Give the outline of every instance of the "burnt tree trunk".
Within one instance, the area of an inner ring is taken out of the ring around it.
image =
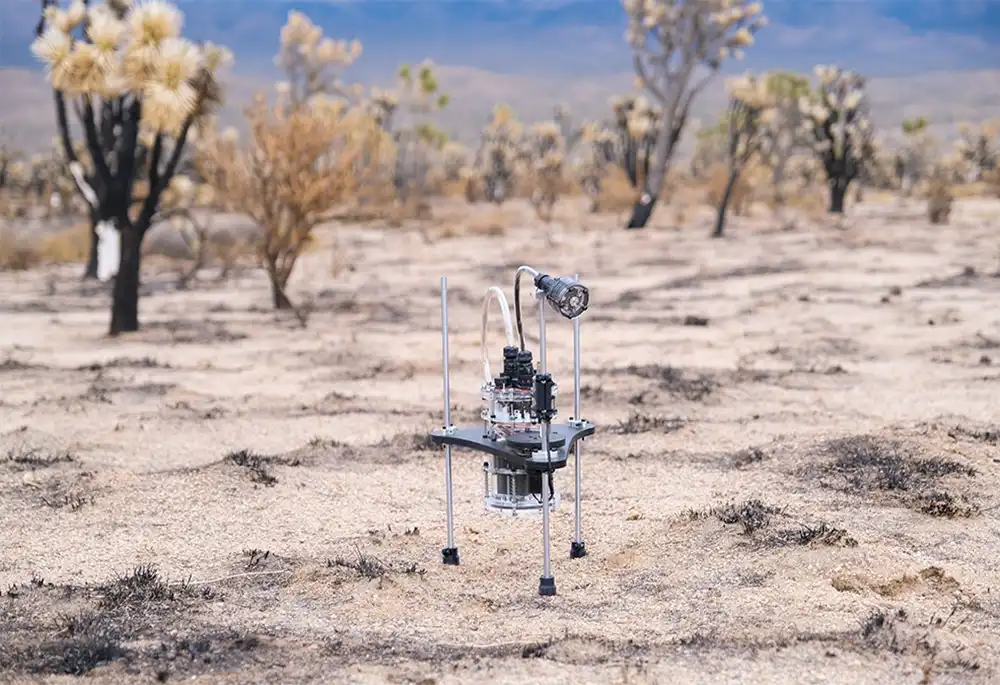
[[[718,210],[715,228],[711,237],[718,238],[723,237],[726,214],[728,205],[731,199],[732,194],[739,176],[739,171],[733,168],[730,172]]]
[[[291,302],[284,291],[284,286],[278,283],[278,279],[277,276],[272,276],[271,279],[272,295],[273,305],[276,310],[290,310],[294,308]]]
[[[644,193],[635,204],[633,208],[630,220],[626,227],[627,230],[638,229],[645,228],[652,215],[653,210],[658,199],[657,196]]]
[[[96,228],[99,221],[98,211],[92,207],[89,212],[90,228],[88,255],[86,264],[82,278],[84,280],[92,280],[97,278],[98,254],[98,238]]]
[[[118,273],[115,278],[112,296],[112,315],[109,334],[113,336],[127,332],[139,331],[138,308],[141,259],[141,242],[145,232],[143,226],[132,224],[126,215],[118,218],[116,222],[120,237],[120,261]]]
[[[850,181],[843,178],[835,178],[829,180],[830,192],[829,214],[843,214],[845,209],[845,200]]]

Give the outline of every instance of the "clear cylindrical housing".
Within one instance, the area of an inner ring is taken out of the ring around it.
[[[542,487],[542,478],[549,478],[547,474],[526,471],[518,468],[503,458],[491,456],[489,461],[484,463],[486,489],[484,500],[487,510],[514,515],[541,514],[543,504]],[[554,491],[550,494],[549,507],[550,511],[556,509],[559,503],[559,495]]]

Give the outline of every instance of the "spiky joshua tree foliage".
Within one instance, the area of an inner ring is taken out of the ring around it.
[[[792,72],[776,71],[768,73],[764,78],[765,88],[771,99],[770,113],[761,131],[762,141],[762,159],[770,170],[775,206],[782,207],[785,203],[785,185],[795,158],[801,154],[810,152],[811,137],[803,129],[804,116],[800,104],[800,99],[809,95],[810,91],[808,77]]]
[[[128,0],[110,0],[94,5],[79,0],[64,10],[55,2],[43,0],[43,15],[32,50],[47,66],[47,76],[55,92],[56,116],[65,153],[71,165],[79,163],[68,125],[67,101],[80,122],[94,175],[88,180],[99,220],[110,224],[120,237],[120,257],[114,282],[110,334],[139,330],[140,246],[156,215],[161,195],[177,170],[190,131],[214,111],[222,95],[215,74],[229,59],[229,52],[212,44],[196,45],[180,36],[184,19],[178,9],[165,1],[151,0],[135,7]],[[144,177],[148,186],[142,203],[134,203],[136,181]],[[152,137],[149,149],[139,141],[144,132]]]
[[[414,200],[422,201],[429,191],[434,154],[444,146],[446,137],[429,122],[429,117],[447,106],[449,99],[447,95],[440,92],[438,81],[430,63],[425,61],[415,69],[407,64],[401,65],[397,73],[399,88],[395,91],[373,91],[369,104],[373,116],[391,137],[395,148],[395,155],[392,182],[397,202],[401,204]]]
[[[869,113],[865,90],[865,79],[857,73],[835,66],[818,66],[815,71],[820,83],[809,97],[802,99],[801,105],[806,118],[805,125],[811,136],[815,153],[823,165],[830,194],[829,213],[843,214],[846,195],[850,184],[861,175],[873,153],[873,126]]]
[[[895,163],[896,177],[903,195],[910,196],[914,187],[925,177],[930,166],[933,155],[933,141],[928,133],[929,121],[923,116],[902,119],[901,129],[903,136],[903,143],[896,156]]]
[[[385,135],[365,103],[351,104],[332,92],[330,86],[341,89],[324,70],[333,71],[350,63],[360,51],[360,45],[349,46],[326,39],[304,14],[292,11],[281,33],[281,54],[306,56],[309,68],[288,69],[289,81],[281,86],[275,99],[260,93],[244,112],[250,132],[245,143],[231,136],[214,136],[202,146],[197,163],[201,176],[211,179],[224,205],[248,215],[265,230],[259,255],[269,277],[274,308],[294,311],[304,323],[302,313],[294,307],[285,291],[297,260],[312,239],[314,227],[328,220],[331,213],[355,193],[366,167],[359,162],[379,159],[373,149],[384,141]]]
[[[499,104],[494,107],[491,121],[482,131],[480,142],[475,158],[466,198],[473,200],[476,196],[472,189],[473,184],[481,184],[482,191],[487,202],[502,204],[506,199],[510,183],[514,177],[518,153],[518,146],[523,129],[512,108],[504,104]]]
[[[566,143],[559,124],[554,121],[538,123],[532,126],[521,147],[521,155],[531,179],[532,190],[531,203],[538,217],[547,223],[551,220],[554,207],[557,200],[563,177]]]
[[[729,80],[726,85],[729,97],[729,103],[725,118],[728,131],[726,153],[726,161],[728,168],[728,179],[717,212],[717,218],[713,237],[723,237],[726,212],[734,187],[747,164],[760,152],[763,140],[762,132],[765,122],[774,115],[771,106],[772,100],[763,81],[749,74],[738,78]]]
[[[966,122],[959,125],[959,138],[955,144],[956,150],[961,157],[968,169],[968,179],[974,181],[982,181],[986,176],[1000,167],[1000,118],[983,122],[976,128]]]
[[[761,3],[744,0],[621,0],[628,18],[627,40],[632,49],[634,66],[639,81],[662,111],[656,125],[648,175],[627,227],[631,229],[644,227],[648,222],[660,193],[693,100],[715,74],[728,56],[742,57],[742,49],[752,44],[754,33],[765,24]]]

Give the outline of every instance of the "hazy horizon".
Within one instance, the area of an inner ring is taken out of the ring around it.
[[[235,54],[226,118],[233,119],[254,90],[267,87],[278,75],[272,63],[281,27],[292,7],[303,11],[332,38],[359,39],[365,47],[361,57],[345,74],[345,80],[389,86],[398,64],[429,59],[440,67],[442,88],[451,95],[452,105],[439,117],[445,130],[463,140],[475,135],[496,102],[509,102],[526,121],[550,117],[553,105],[567,101],[582,119],[607,115],[607,97],[632,88],[631,56],[623,37],[626,16],[618,0],[324,0],[294,3],[265,0],[182,0],[177,3],[185,14],[185,36],[226,44]],[[747,70],[786,69],[809,73],[817,63],[838,63],[872,77],[872,96],[880,102],[878,117],[891,125],[902,115],[926,114],[939,126],[1000,111],[996,75],[977,76],[975,71],[1000,68],[1000,0],[974,0],[952,3],[936,0],[764,0],[765,14],[771,19],[743,60],[728,62],[722,75]],[[39,7],[38,0],[0,0],[0,83],[11,96],[2,106],[0,121],[27,145],[54,127],[49,110],[40,122],[37,107],[51,107],[44,81],[20,70],[38,71],[40,66],[29,51]],[[722,77],[696,103],[696,115],[704,118],[722,105]]]

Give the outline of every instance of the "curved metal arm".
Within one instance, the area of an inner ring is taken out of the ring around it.
[[[487,341],[487,334],[490,302],[496,300],[500,308],[506,335],[507,346],[516,346],[509,306],[502,289],[497,286],[491,286],[486,292],[483,302],[481,333],[481,352],[485,383],[490,383],[493,379],[490,368]]]
[[[528,266],[522,265],[516,270],[514,288],[515,312],[520,349],[524,350],[525,346],[521,313],[520,300],[520,278],[522,272],[529,272],[534,279],[540,275],[538,271]]]

